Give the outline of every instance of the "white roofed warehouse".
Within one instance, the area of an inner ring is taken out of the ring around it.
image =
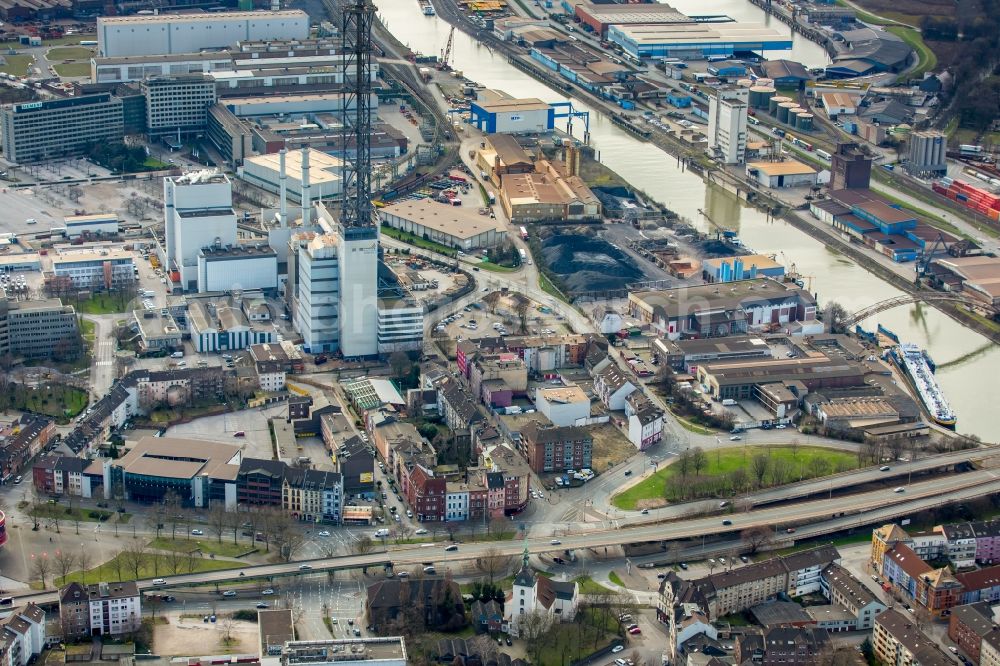
[[[383,225],[411,233],[416,236],[440,243],[447,246],[464,250],[493,247],[505,240],[507,233],[502,224],[486,215],[479,214],[476,210],[459,206],[453,206],[425,199],[404,201],[388,205],[378,211]]]

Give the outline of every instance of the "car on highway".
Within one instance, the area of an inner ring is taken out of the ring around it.
[[[299,570],[303,571],[307,571],[312,569],[312,566],[307,564],[303,564],[299,566]]]
[[[622,645],[617,645],[613,648],[612,649],[612,653],[618,653],[624,650],[624,646]]]
[[[561,541],[557,539],[554,539],[550,540],[550,545],[561,545]]]
[[[786,529],[786,533],[790,534],[795,533],[796,529],[797,528],[791,527],[790,527]]]
[[[330,532],[326,530],[321,530],[323,531],[318,532],[318,536],[323,537],[327,537],[332,536]]]
[[[890,471],[890,466],[886,465],[879,467],[879,469],[883,472]]]
[[[269,604],[265,602],[259,602],[255,605],[257,609],[265,609],[269,608]]]
[[[447,546],[446,546],[444,550],[448,552],[453,552],[458,550],[458,545],[456,544],[451,544]]]
[[[688,569],[688,565],[686,563],[682,562],[680,564],[679,562],[679,566],[682,570],[686,570]]]
[[[261,591],[262,596],[263,595],[271,595],[276,594],[274,590],[270,588],[268,588]]]
[[[641,515],[649,515],[649,511],[648,509],[644,509],[641,511]]]
[[[743,563],[747,563],[750,561],[749,560],[748,556],[744,555],[742,555],[741,554],[740,559]]]
[[[402,571],[397,573],[396,575],[400,578],[408,578],[410,573],[406,571]]]
[[[732,525],[732,521],[728,519],[724,519],[721,523],[725,526],[730,526]]]
[[[633,474],[632,470],[625,470],[624,476],[630,476]]]
[[[237,592],[234,590],[226,590],[221,594],[225,597],[233,597],[237,596]]]
[[[905,487],[896,487],[893,492],[896,493],[901,493],[905,492]]]
[[[202,530],[198,529],[192,529],[191,531],[191,535],[197,536],[201,536],[205,533]]]
[[[435,567],[431,566],[426,566],[423,569],[424,574],[433,575],[437,572],[436,571]]]
[[[958,651],[956,647],[954,646],[949,646],[948,649],[954,654],[958,654]]]
[[[731,435],[729,439],[731,441],[739,441],[743,438],[739,435]]]
[[[167,585],[165,579],[159,578],[152,580],[152,585],[157,586]]]
[[[22,481],[22,476],[18,475],[17,477],[16,475],[13,481],[14,484],[20,484]]]
[[[424,535],[428,534],[428,530],[424,528],[420,528],[416,530],[415,530],[414,534],[417,535]]]

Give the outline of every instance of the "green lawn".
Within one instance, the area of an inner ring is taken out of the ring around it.
[[[578,584],[580,594],[596,595],[610,592],[611,590],[595,581],[589,576],[582,576],[573,580]]]
[[[917,30],[900,26],[888,26],[887,30],[899,37],[914,49],[918,57],[918,63],[915,69],[909,72],[908,76],[912,78],[920,78],[926,72],[934,70],[937,65],[937,58],[933,51],[925,44],[921,35]]]
[[[510,267],[504,266],[487,261],[483,261],[476,265],[481,269],[493,272],[504,273],[516,272],[520,267]]]
[[[120,579],[115,562],[119,555],[106,562],[85,572],[77,571],[69,574],[64,581],[61,577],[56,577],[56,585],[61,586],[73,581],[86,581],[131,580],[135,579],[135,572],[127,566],[128,558],[124,560]],[[177,574],[201,572],[235,568],[243,565],[238,562],[209,559],[197,557],[189,558],[185,555],[176,557]],[[175,573],[173,566],[176,562],[171,562],[168,555],[160,555],[144,554],[137,578],[171,575]]]
[[[569,302],[557,288],[553,284],[547,276],[541,271],[538,272],[539,280],[539,286],[542,290],[564,302],[569,303]]]
[[[722,479],[737,469],[743,469],[752,477],[751,461],[756,454],[765,454],[784,465],[785,483],[817,477],[813,460],[824,461],[823,475],[832,473],[838,469],[852,469],[857,467],[857,458],[853,453],[820,447],[799,446],[796,451],[790,446],[750,446],[726,448],[706,452],[707,464],[701,471],[701,477],[715,477]],[[679,467],[676,461],[612,498],[614,506],[626,510],[635,510],[641,500],[661,499],[666,496],[667,482],[680,474]],[[778,486],[766,477],[761,487]]]
[[[50,504],[46,503],[39,505],[38,510],[40,516],[43,521],[50,518],[55,517],[59,518],[65,524],[74,522],[74,519],[84,522],[105,522],[110,520],[114,514],[113,512],[97,509],[83,509],[74,507],[72,510],[64,504]],[[123,514],[123,516],[131,516],[128,514]],[[127,518],[126,520],[119,522],[127,522]]]
[[[50,49],[46,55],[47,59],[51,61],[62,60],[88,60],[95,55],[96,49],[91,47],[75,46],[65,46]]]
[[[85,408],[89,401],[89,397],[86,391],[71,386],[59,384],[53,384],[35,389],[23,386],[14,386],[4,397],[2,402],[13,408],[29,411],[50,416],[64,424],[77,415]]]
[[[171,165],[152,157],[148,157],[143,163],[143,167],[148,170],[160,170],[167,169],[171,168]]]
[[[200,551],[206,555],[213,554],[217,556],[237,558],[251,552],[255,549],[243,543],[233,544],[230,532],[229,539],[224,535],[221,543],[215,539],[190,540],[186,538],[179,538],[172,540],[168,537],[155,538],[150,544],[151,548],[157,550],[168,550],[186,553],[194,551]],[[170,533],[169,525],[167,525],[166,534]]]
[[[613,583],[621,587],[625,587],[624,583],[620,577],[614,570],[609,573],[609,580]]]
[[[27,55],[4,55],[5,64],[0,67],[0,72],[17,76],[22,77],[28,74],[30,67],[34,60],[33,56]]]
[[[88,314],[109,314],[126,312],[132,305],[133,298],[127,298],[123,295],[117,294],[102,293],[95,294],[86,300],[74,302],[74,305],[79,313]]]
[[[81,41],[88,40],[95,40],[96,36],[92,34],[88,35],[83,35],[77,34],[51,39],[43,39],[43,45],[52,47],[57,46],[64,46],[79,45]]]
[[[61,77],[80,77],[89,76],[91,72],[90,63],[80,62],[75,63],[64,63],[52,65],[56,72]]]
[[[560,666],[575,663],[602,647],[606,646],[614,636],[617,625],[609,613],[598,610],[590,609],[582,611],[590,615],[584,619],[583,614],[571,623],[554,623],[550,631],[545,635],[542,646],[538,648],[538,665],[543,666]],[[529,646],[529,655],[533,647]]]
[[[433,241],[428,240],[410,233],[383,225],[380,228],[380,232],[385,235],[400,241],[408,243],[417,247],[435,252],[451,257],[455,257],[458,252],[454,249]]]

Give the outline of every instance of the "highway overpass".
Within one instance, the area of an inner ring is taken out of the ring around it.
[[[388,551],[298,562],[249,566],[227,570],[167,576],[165,585],[154,586],[151,578],[138,581],[140,589],[146,591],[215,583],[245,582],[253,578],[273,578],[381,566],[391,562],[397,570],[431,562],[437,566],[477,559],[493,548],[505,555],[519,555],[525,547],[534,554],[567,549],[596,548],[632,543],[698,538],[738,532],[749,527],[764,526],[774,529],[780,537],[785,526],[797,525],[796,538],[816,537],[850,528],[886,521],[957,501],[964,501],[1000,492],[1000,471],[978,470],[970,472],[910,485],[901,493],[885,489],[830,499],[824,499],[745,512],[615,529],[606,527],[591,532],[559,537],[560,544],[552,544],[549,537],[518,541],[464,543],[454,552],[444,551],[445,543],[398,546],[389,546]],[[17,602],[56,603],[56,592],[25,592],[12,594]],[[723,525],[723,520],[731,521],[731,525]]]

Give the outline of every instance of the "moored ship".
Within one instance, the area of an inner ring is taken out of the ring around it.
[[[954,429],[957,419],[947,402],[934,376],[933,365],[928,355],[917,345],[910,343],[903,343],[893,351],[893,356],[900,368],[906,372],[918,395],[933,420],[940,425],[949,428]]]

